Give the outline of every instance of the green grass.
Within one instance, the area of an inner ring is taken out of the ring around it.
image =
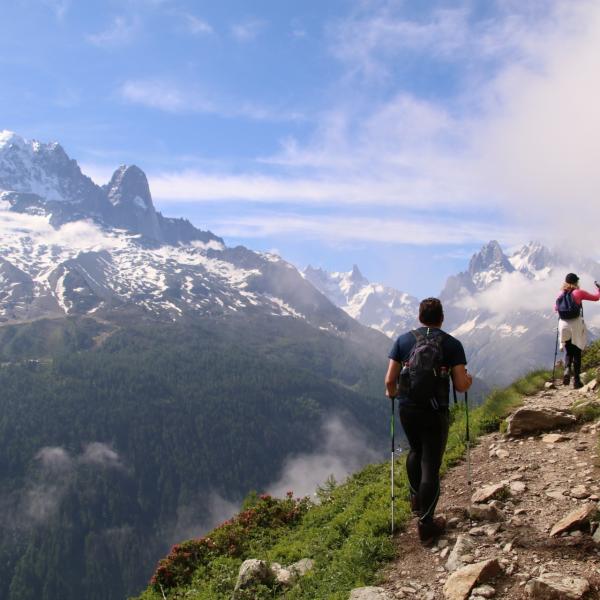
[[[351,589],[376,582],[378,570],[394,557],[394,547],[390,535],[390,508],[389,463],[368,466],[341,485],[328,484],[320,492],[321,503],[310,507],[303,515],[300,522],[250,535],[251,539],[239,556],[219,556],[197,564],[189,584],[162,590],[167,599],[214,600],[230,600],[240,564],[247,558],[258,558],[286,565],[306,557],[314,559],[316,567],[293,587],[284,591],[276,587],[258,586],[239,598],[261,600],[269,598],[284,598],[288,600],[346,600]],[[475,441],[480,435],[498,427],[509,412],[521,403],[523,396],[538,392],[549,377],[549,372],[537,371],[526,376],[506,388],[492,391],[482,406],[469,413],[471,441]],[[442,473],[462,459],[466,447],[464,402],[460,402],[452,411],[452,423],[442,469]],[[398,466],[396,520],[398,528],[403,528],[409,518],[408,489],[404,468]],[[138,600],[162,600],[162,591],[150,587]],[[221,535],[217,530],[206,537]]]

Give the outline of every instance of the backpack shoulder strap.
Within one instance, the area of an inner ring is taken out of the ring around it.
[[[415,329],[411,331],[412,335],[414,336],[417,343],[422,340],[425,339],[425,336],[419,331]]]

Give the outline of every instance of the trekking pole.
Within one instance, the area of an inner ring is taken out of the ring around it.
[[[391,533],[393,537],[395,526],[395,517],[394,510],[395,498],[394,475],[394,467],[395,445],[395,398],[393,395],[391,398]]]
[[[552,383],[554,383],[555,379],[555,374],[557,358],[558,351],[559,333],[559,327],[557,323],[556,334],[555,352],[552,375]]]
[[[464,394],[465,400],[466,422],[466,443],[467,465],[467,481],[470,491],[470,487],[472,484],[471,472],[470,449],[470,441],[469,418],[468,393],[466,390]]]

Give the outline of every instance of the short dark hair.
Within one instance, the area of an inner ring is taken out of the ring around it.
[[[436,326],[441,324],[444,318],[444,314],[442,304],[440,300],[436,298],[430,297],[421,301],[419,308],[419,321],[425,325]]]

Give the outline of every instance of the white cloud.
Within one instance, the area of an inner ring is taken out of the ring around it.
[[[462,48],[469,37],[468,12],[463,8],[447,10],[435,10],[429,19],[420,22],[398,17],[396,12],[385,6],[377,11],[371,10],[341,22],[333,30],[332,52],[338,58],[348,64],[351,72],[371,76],[387,75],[390,57],[397,59],[399,54],[409,49],[428,50],[430,53],[452,57],[458,49]]]
[[[49,7],[54,13],[59,21],[63,20],[69,8],[70,8],[71,0],[43,0],[43,4]]]
[[[265,21],[258,19],[250,19],[245,21],[234,24],[231,27],[231,33],[235,40],[244,43],[254,41],[265,29],[267,25]]]
[[[417,245],[462,244],[480,242],[486,242],[492,239],[507,239],[515,242],[524,238],[523,232],[480,221],[438,221],[415,217],[411,218],[393,217],[365,217],[341,215],[309,215],[289,214],[285,215],[257,214],[253,216],[244,216],[230,217],[214,221],[213,228],[225,237],[265,238],[295,235],[305,239],[316,239],[332,243],[347,243],[358,242]]]
[[[137,104],[173,113],[184,112],[215,112],[215,107],[197,90],[193,93],[180,87],[176,84],[166,80],[156,79],[152,80],[130,80],[125,82],[120,89],[121,97],[130,103]]]
[[[98,251],[104,249],[108,250],[120,248],[123,242],[119,237],[102,231],[96,224],[88,220],[77,221],[68,223],[57,229],[51,226],[48,217],[14,212],[4,209],[0,204],[0,228],[10,242],[10,235],[14,234],[16,238],[22,238],[23,230],[27,230],[32,238],[37,239],[36,243],[51,245],[55,243],[72,249],[93,250]]]
[[[93,442],[86,445],[82,454],[79,458],[80,463],[91,464],[108,468],[121,468],[122,466],[118,453],[112,448],[106,444],[99,442]]]
[[[110,48],[123,46],[132,42],[137,32],[139,25],[136,20],[128,19],[122,16],[116,16],[107,28],[99,32],[92,34],[88,34],[86,38],[88,42],[99,47]]]
[[[190,13],[186,13],[182,15],[189,32],[195,35],[209,35],[214,34],[214,29],[209,23],[202,19]]]
[[[71,468],[73,462],[71,457],[65,449],[61,447],[43,447],[36,456],[36,459],[40,461],[43,466],[47,468],[62,470]]]
[[[268,492],[277,497],[283,497],[289,491],[293,491],[295,496],[312,496],[318,486],[326,482],[329,476],[333,475],[337,482],[341,482],[351,473],[370,462],[379,462],[381,458],[369,445],[363,432],[345,422],[339,417],[333,417],[324,423],[321,437],[324,441],[322,448],[313,453],[300,455],[287,459],[281,471],[281,476],[279,480],[268,487]]]
[[[120,97],[130,103],[173,113],[202,113],[215,115],[226,118],[244,118],[260,121],[290,121],[302,119],[302,115],[296,112],[261,106],[246,102],[224,98],[220,98],[215,94],[209,93],[197,87],[180,84],[170,79],[158,79],[128,80],[121,85],[119,92]]]

